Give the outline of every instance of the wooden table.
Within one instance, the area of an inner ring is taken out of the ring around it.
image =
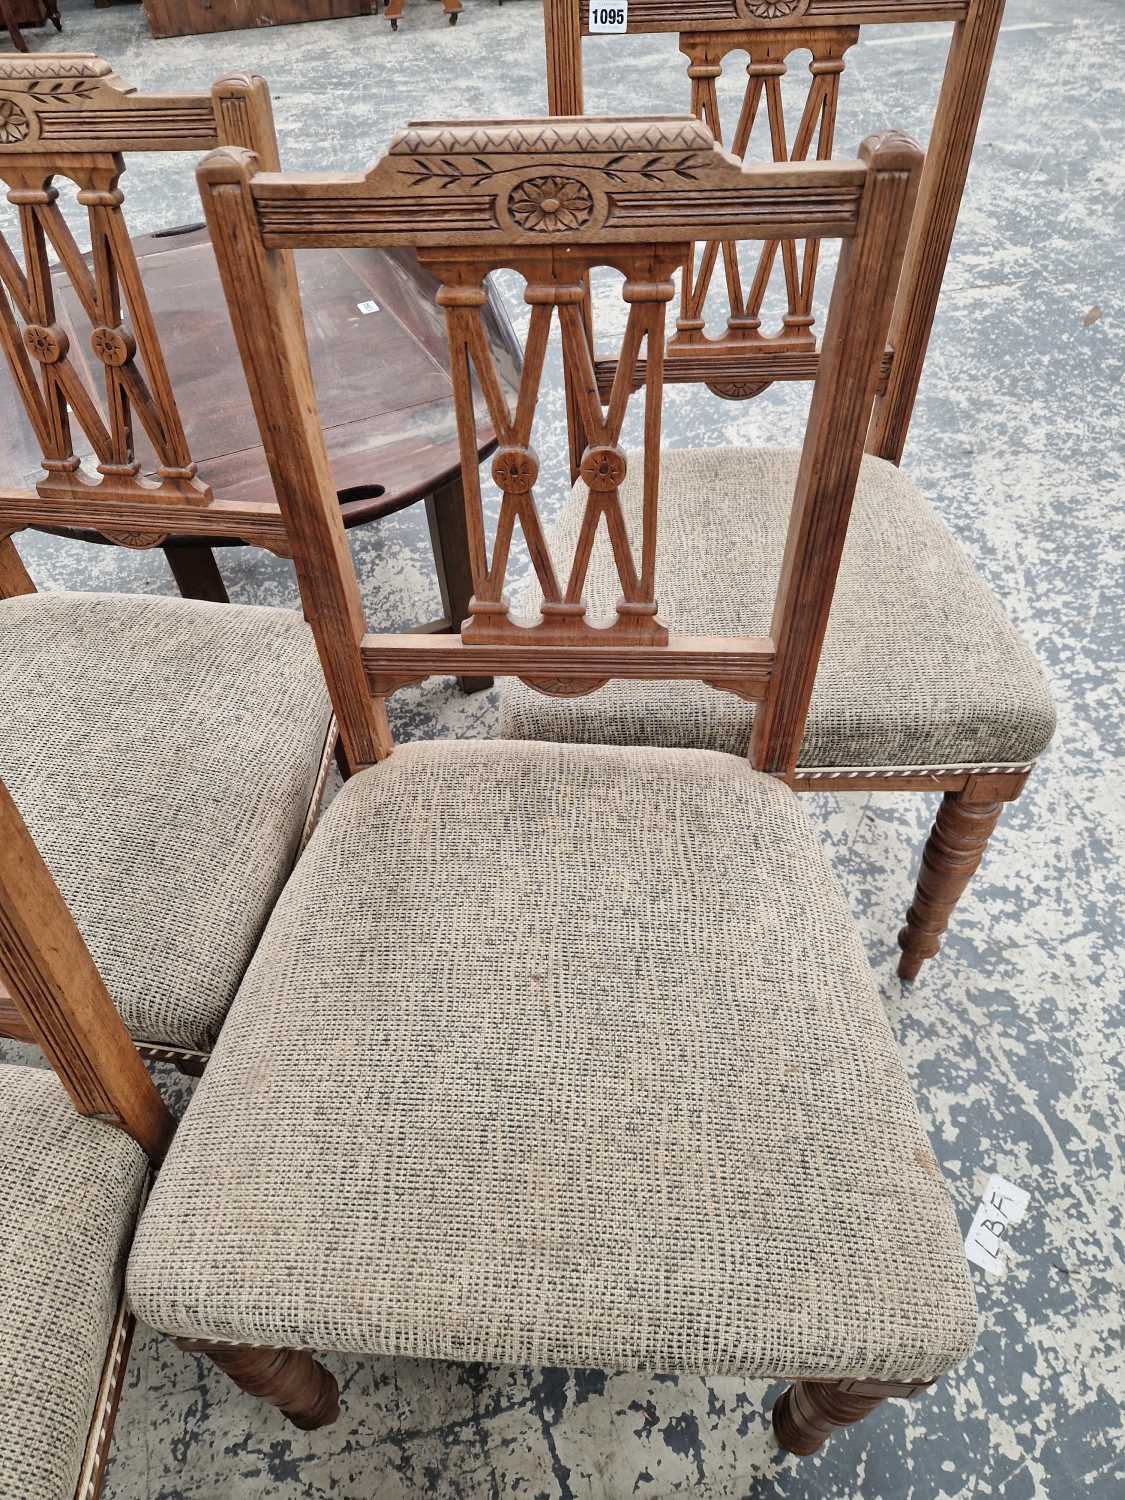
[[[328,451],[345,525],[351,527],[407,507],[457,479],[460,468],[443,314],[432,299],[439,282],[420,268],[412,250],[333,250],[295,252],[311,360]],[[191,452],[216,498],[272,502],[274,495],[208,235],[203,226],[186,226],[133,240]],[[0,380],[0,485],[32,489],[41,475],[39,450],[11,380]],[[90,327],[62,271],[55,275],[58,318],[70,335],[71,360],[78,364],[89,391],[101,398],[100,365],[88,354]],[[485,324],[502,379],[513,394],[518,385],[520,348],[499,299],[491,290]],[[145,472],[155,470],[156,458],[139,423],[134,424],[135,450]],[[169,537],[168,546],[242,545],[237,538]],[[482,419],[477,431],[481,459],[496,446],[491,424]],[[66,530],[63,534],[95,542],[107,540],[95,531]],[[75,444],[84,442],[76,426]]]

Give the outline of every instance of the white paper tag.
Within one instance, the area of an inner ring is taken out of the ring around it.
[[[624,33],[627,29],[627,15],[628,7],[627,0],[591,0],[589,11],[589,30],[590,34]]]
[[[970,1262],[998,1276],[1003,1276],[1007,1269],[1007,1263],[1001,1249],[1004,1236],[1009,1226],[1018,1222],[1023,1218],[1030,1201],[1030,1193],[994,1174],[989,1181],[965,1241],[966,1257]]]
[[[377,313],[380,309],[378,304],[374,301],[365,301],[357,304],[358,310],[363,314],[368,314]]]

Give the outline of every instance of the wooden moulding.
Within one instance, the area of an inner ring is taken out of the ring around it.
[[[79,1113],[108,1121],[131,1134],[155,1164],[162,1160],[175,1130],[175,1121],[163,1103],[129,1037],[71,915],[6,788],[0,782],[0,970],[26,1026],[67,1089]]]
[[[963,20],[972,0],[879,0],[696,0],[688,6],[681,0],[629,0],[627,28],[629,32],[676,32],[686,29],[723,31],[738,27],[784,28],[796,25],[809,28],[862,24]],[[549,6],[572,3],[578,8],[582,36],[589,35],[589,0],[545,0]]]
[[[644,120],[584,118],[563,134],[554,120],[417,122],[396,133],[385,156],[367,173],[278,174],[254,172],[251,189],[264,246],[271,248],[376,246],[410,244],[420,247],[616,246],[684,241],[686,226],[719,237],[767,239],[774,237],[849,237],[854,231],[866,172],[857,162],[740,163],[716,145],[708,129],[689,115]],[[572,173],[580,187],[566,215],[536,212],[536,156],[547,174]],[[204,181],[217,185],[224,179],[218,156],[203,163]]]
[[[875,386],[921,158],[917,143],[893,131],[867,139],[858,162],[744,163],[718,147],[706,127],[690,115],[659,118],[419,122],[397,133],[383,159],[365,174],[263,174],[252,154],[227,148],[203,159],[197,174],[240,350],[297,563],[306,608],[332,689],[347,762],[354,770],[391,751],[385,720],[371,720],[371,700],[438,672],[469,678],[507,672],[560,697],[589,692],[610,678],[697,679],[760,702],[762,769],[790,775],[811,688]],[[831,234],[844,242],[817,380],[775,618],[786,652],[764,640],[670,640],[657,615],[655,568],[665,311],[691,239],[712,231],[736,240]],[[311,395],[300,305],[287,253],[295,247],[410,243],[440,281],[451,355],[474,593],[460,636],[366,636]],[[572,411],[586,436],[579,467],[589,494],[569,580],[556,576],[533,500],[539,461],[528,443],[550,327],[558,316]],[[514,413],[501,393],[479,321],[484,275],[504,265],[523,275],[532,318]],[[621,270],[629,316],[613,390],[603,408],[582,303],[595,265]],[[640,566],[625,527],[618,491],[632,462],[619,446],[622,419],[642,347],[647,351]],[[612,626],[598,629],[585,622],[584,573],[602,515],[606,519],[622,594]],[[491,472],[504,497],[490,560],[477,475],[471,368],[500,443]],[[544,595],[540,619],[513,621],[503,589],[509,542],[518,516]]]
[[[375,8],[375,0],[144,0],[144,7],[151,34],[156,38],[219,32],[342,18],[371,14]]]
[[[531,643],[512,645],[474,645],[455,636],[422,637],[413,635],[366,635],[360,645],[371,691],[380,697],[434,675],[501,675],[521,677],[549,696],[579,696],[594,691],[612,679],[702,680],[751,702],[764,698],[774,657],[770,640],[671,637],[666,646],[550,646]]]
[[[233,537],[288,558],[289,546],[280,513],[274,505],[217,501],[200,507],[155,500],[102,498],[98,485],[90,484],[88,498],[81,494],[60,497],[39,495],[36,491],[0,489],[0,528],[22,526],[80,527],[96,529],[121,545],[142,549],[160,546],[168,535],[182,534],[219,539]]]

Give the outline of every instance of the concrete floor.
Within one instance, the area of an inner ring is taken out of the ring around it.
[[[934,799],[905,795],[816,796],[808,802],[851,901],[964,1227],[994,1170],[1032,1192],[1002,1280],[976,1271],[982,1334],[975,1356],[917,1404],[891,1404],[808,1460],[782,1456],[769,1436],[767,1383],[329,1358],[344,1393],[340,1423],[307,1436],[147,1330],[138,1329],[104,1492],[108,1500],[177,1500],[182,1497],[560,1496],[854,1497],[861,1500],[967,1500],[967,1496],[1105,1500],[1125,1494],[1125,1064],[1122,1053],[1122,560],[1125,555],[1125,249],[1125,5],[1119,0],[1011,0],[905,463],[991,583],[1050,673],[1061,716],[1058,734],[1021,802],[1007,813],[939,958],[908,988],[894,978],[894,936],[909,896]],[[380,17],[153,43],[136,4],[101,10],[69,0],[64,35],[31,33],[33,49],[94,49],[140,88],[204,87],[222,71],[256,68],[272,82],[284,164],[295,168],[362,167],[407,118],[533,113],[546,107],[540,14],[536,0],[469,0],[458,28],[447,28],[435,0],[412,0],[397,36]],[[926,135],[944,52],[937,27],[871,28],[851,57],[838,138],[842,149],[885,124]],[[423,521],[413,511],[350,536],[371,621],[384,628],[426,617],[437,599]],[[605,38],[586,43],[589,112],[676,108],[688,95],[671,38]],[[790,386],[738,405],[680,386],[665,401],[668,443],[797,441],[808,391]],[[173,592],[161,555],[89,548],[25,534],[18,544],[39,586]],[[188,159],[133,157],[125,183],[134,232],[199,218]],[[448,683],[433,682],[395,700],[399,735],[494,734],[494,698],[462,699]],[[296,603],[288,566],[247,549],[219,555],[233,598]],[[563,457],[557,369],[537,439],[545,469]]]

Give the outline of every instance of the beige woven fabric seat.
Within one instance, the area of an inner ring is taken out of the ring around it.
[[[954,1215],[841,890],[794,794],[736,757],[696,751],[454,741],[409,744],[347,783],[319,826],[273,914],[146,1208],[129,1263],[128,1292],[137,1315],[171,1335],[257,1344],[533,1364],[925,1381],[961,1361],[975,1343],[975,1303]]]
[[[296,612],[165,598],[57,593],[0,600],[0,771],[73,915],[130,1032],[139,1041],[209,1051],[294,858],[325,747],[331,710],[311,632]]]
[[[1034,762],[1051,738],[1056,720],[1049,689],[1033,656],[949,531],[900,468],[868,456],[863,464],[798,765],[803,769],[1023,765]],[[675,634],[767,636],[799,461],[799,450],[736,448],[662,452],[657,582],[660,616]],[[501,734],[510,738],[571,742],[695,747],[746,754],[754,706],[702,683],[614,681],[585,698],[548,699],[509,679],[501,696]],[[604,526],[595,545],[586,588],[590,616],[611,615],[620,591]],[[580,483],[563,506],[550,542],[555,556],[572,557],[587,491]],[[639,527],[641,463],[631,462],[622,498],[631,530]],[[521,603],[521,613],[534,614],[542,596],[533,588]]]
[[[20,1500],[72,1500],[79,1479],[121,1291],[126,1256],[149,1167],[143,1151],[127,1134],[105,1123],[80,1117],[53,1073],[34,1068],[0,1064],[0,1452],[0,1495]]]

